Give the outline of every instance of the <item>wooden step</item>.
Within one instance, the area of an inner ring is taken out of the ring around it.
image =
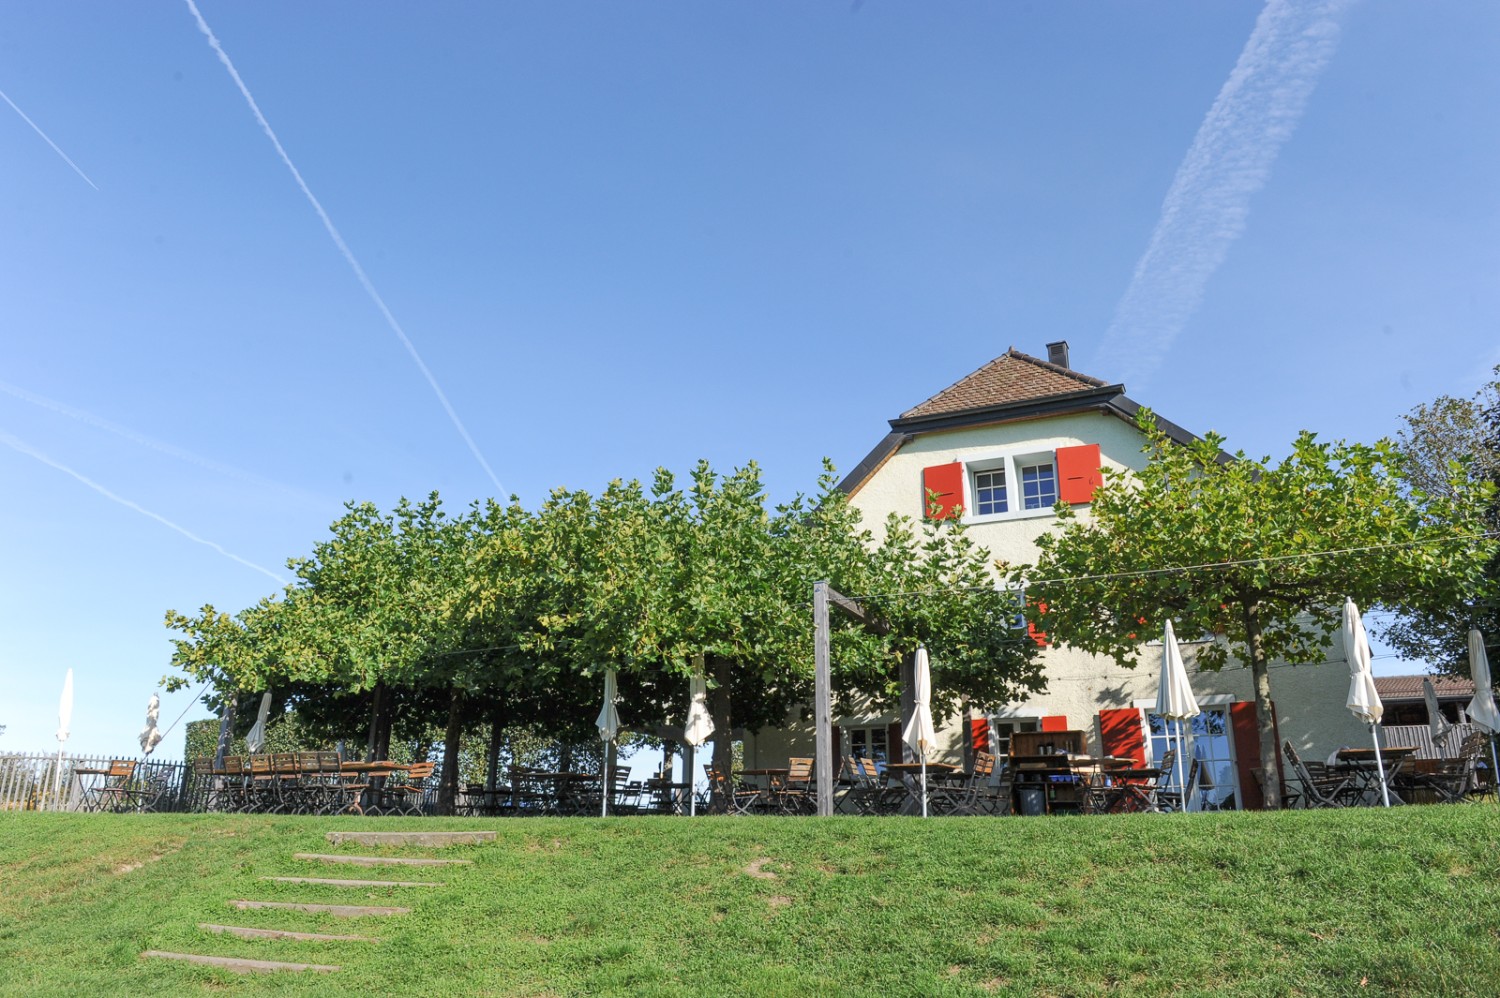
[[[402,907],[345,905],[239,900],[230,900],[228,904],[238,909],[278,909],[330,914],[341,917],[383,916],[409,913],[411,909]]]
[[[198,928],[208,932],[232,935],[243,938],[287,939],[301,941],[344,941],[377,942],[375,938],[356,935],[324,934],[221,925],[210,923],[199,923]]]
[[[426,866],[461,865],[473,865],[471,860],[355,856],[330,854],[296,853],[293,858],[302,860],[372,866],[377,865]]]
[[[443,882],[414,882],[370,880],[293,877],[260,877],[264,881],[303,884],[316,884],[349,887],[440,887],[447,885]]]
[[[142,953],[142,957],[177,960],[218,967],[242,973],[283,971],[299,971],[332,972],[341,970],[339,966],[232,958],[149,950]]]
[[[449,832],[423,831],[406,831],[402,832],[328,832],[325,839],[334,845],[349,843],[364,846],[413,846],[440,848],[461,845],[472,845],[495,841],[497,833],[493,831],[471,831]]]

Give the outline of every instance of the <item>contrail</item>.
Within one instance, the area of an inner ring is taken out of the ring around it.
[[[201,31],[228,72],[282,161],[291,173],[302,192],[312,205],[328,233],[354,272],[360,283],[421,371],[464,441],[490,478],[499,493],[504,494],[504,489],[431,372],[367,276],[364,270],[295,166],[214,33],[207,24],[193,0],[185,0]]]
[[[210,459],[112,422],[87,411],[41,396],[0,380],[0,391],[26,402],[104,430],[133,442],[216,473],[235,478],[260,487],[274,489],[308,498],[319,498],[292,487],[265,479],[239,468]]]
[[[1114,380],[1144,379],[1153,371],[1203,300],[1205,286],[1244,229],[1251,197],[1263,187],[1281,147],[1293,133],[1319,77],[1336,49],[1341,17],[1354,0],[1268,0],[1237,63],[1199,129],[1165,199],[1156,228],[1098,350],[1095,363]]]
[[[116,494],[79,473],[32,448],[8,433],[0,430],[0,442],[14,449],[72,477],[107,498],[158,522],[194,542],[208,547],[229,559],[268,576],[282,586],[287,583],[284,579],[267,569],[232,553],[215,543],[200,537],[154,512]]]
[[[95,190],[100,190],[95,183],[60,149],[55,142],[42,131],[40,127],[21,110],[4,92],[0,90],[0,97],[16,111],[20,116],[71,168]]]

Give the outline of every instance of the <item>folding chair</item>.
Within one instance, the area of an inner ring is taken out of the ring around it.
[[[1344,807],[1357,802],[1361,791],[1352,776],[1331,772],[1321,764],[1303,762],[1288,739],[1283,745],[1283,755],[1297,777],[1305,807],[1316,808]]]
[[[87,792],[85,809],[96,811],[121,811],[133,809],[134,804],[129,795],[137,764],[134,760],[113,760],[101,785]]]
[[[423,814],[427,795],[436,788],[435,763],[427,761],[410,765],[402,776],[390,778],[382,793],[381,811],[412,815]]]

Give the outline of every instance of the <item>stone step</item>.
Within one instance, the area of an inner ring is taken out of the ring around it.
[[[471,860],[357,856],[345,855],[305,853],[296,853],[293,858],[302,860],[372,866],[377,865],[426,866],[461,865],[473,865]]]
[[[411,909],[402,907],[345,905],[239,900],[230,900],[228,904],[238,909],[277,909],[329,914],[342,917],[383,916],[409,913]]]
[[[285,971],[335,972],[341,969],[339,965],[327,965],[244,959],[149,950],[142,953],[142,957],[177,960],[218,967],[243,973]]]
[[[471,831],[449,832],[423,831],[405,831],[401,832],[328,832],[325,839],[334,845],[349,843],[364,846],[415,846],[435,848],[478,844],[495,841],[497,833],[493,831]]]
[[[444,882],[434,882],[430,881],[416,882],[372,880],[295,877],[268,877],[259,878],[266,881],[301,884],[316,884],[349,887],[439,887],[446,886]]]
[[[324,934],[221,925],[210,923],[199,923],[198,927],[207,932],[232,935],[243,938],[288,939],[302,941],[343,941],[378,942],[375,938],[356,935]]]

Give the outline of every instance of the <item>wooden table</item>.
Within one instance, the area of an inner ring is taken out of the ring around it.
[[[1377,755],[1374,748],[1345,748],[1336,752],[1337,768],[1349,772],[1360,784],[1360,802],[1372,807],[1382,804],[1380,789],[1383,777],[1391,804],[1397,805],[1406,803],[1394,789],[1397,775],[1406,760],[1413,757],[1419,749],[1413,746],[1389,746],[1381,749],[1379,754],[1381,765],[1377,765]]]
[[[893,781],[905,791],[905,801],[882,801],[882,808],[903,814],[922,814],[922,789],[920,781],[924,764],[918,763],[885,763],[885,771],[888,783]],[[963,775],[962,767],[953,764],[938,762],[927,762],[926,767],[928,782],[927,793],[930,813],[935,780],[941,788],[953,775]]]

